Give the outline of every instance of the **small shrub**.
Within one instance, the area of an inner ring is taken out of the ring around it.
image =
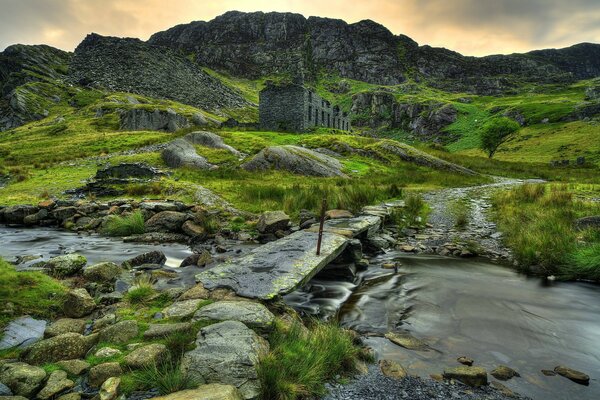
[[[157,389],[161,395],[164,395],[198,387],[201,383],[196,381],[186,373],[180,369],[179,363],[172,361],[167,361],[159,365],[148,366],[138,371],[134,372],[127,377],[124,391],[129,392],[137,390],[144,390]]]
[[[115,216],[108,220],[104,232],[110,236],[129,236],[135,234],[142,234],[145,230],[144,219],[142,214],[139,210],[125,216]]]
[[[155,279],[149,274],[141,274],[135,278],[132,286],[127,293],[126,297],[128,301],[132,304],[143,304],[148,302],[149,300],[155,293],[154,287]]]
[[[469,222],[470,216],[470,210],[471,212],[470,206],[467,200],[457,200],[451,204],[450,208],[450,212],[455,220],[455,227],[462,230],[466,228]]]
[[[191,350],[192,345],[196,338],[196,334],[192,328],[187,331],[174,333],[168,336],[164,339],[164,344],[169,350],[172,357],[174,361],[178,361],[182,356],[185,352]]]

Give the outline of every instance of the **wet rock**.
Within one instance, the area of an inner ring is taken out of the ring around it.
[[[74,289],[68,292],[63,303],[63,309],[66,316],[74,318],[80,318],[89,315],[96,307],[94,300],[84,288],[77,289]]]
[[[118,397],[121,381],[120,377],[111,377],[106,380],[102,385],[99,392],[99,400],[114,400]]]
[[[122,321],[103,329],[99,334],[99,341],[102,342],[118,344],[123,344],[138,336],[139,332],[139,328],[137,322],[134,320],[126,320]]]
[[[84,269],[83,274],[84,278],[92,282],[103,283],[110,282],[114,282],[117,278],[123,271],[122,267],[121,267],[114,263],[110,262],[105,262],[97,264],[88,267]]]
[[[158,213],[153,216],[145,223],[145,227],[147,232],[180,232],[184,222],[189,219],[189,215],[184,213],[172,211],[164,211]]]
[[[385,333],[385,337],[393,343],[400,346],[410,350],[414,350],[425,351],[429,349],[429,347],[427,343],[410,335],[406,333],[392,332]]]
[[[267,331],[272,330],[275,317],[265,306],[259,303],[246,301],[219,301],[203,307],[196,312],[192,321],[238,321],[244,323],[246,326],[263,331]]]
[[[173,233],[151,232],[122,238],[125,243],[186,243],[189,241],[189,237],[183,234]]]
[[[484,368],[480,367],[466,366],[460,366],[458,367],[450,368],[444,370],[443,375],[445,379],[455,379],[467,385],[475,387],[487,385],[487,372]]]
[[[149,324],[148,329],[144,333],[144,339],[150,340],[153,339],[165,337],[177,333],[189,332],[192,328],[192,324],[187,322],[182,323],[156,324]]]
[[[88,381],[91,387],[99,387],[108,379],[112,377],[120,377],[123,373],[121,366],[116,362],[110,362],[97,365],[91,368],[88,375]]]
[[[65,333],[74,333],[83,334],[85,330],[86,325],[86,321],[81,319],[63,318],[57,320],[47,327],[44,333],[44,337],[48,338],[64,334]]]
[[[68,206],[66,207],[59,207],[53,210],[52,213],[53,217],[60,222],[62,222],[69,219],[73,217],[78,213],[78,209],[76,207],[72,206]]]
[[[33,215],[38,212],[38,208],[34,206],[26,205],[17,205],[4,208],[5,209],[0,210],[0,222],[8,224],[24,224],[24,218],[29,215]]]
[[[71,380],[67,378],[67,372],[60,370],[56,370],[50,374],[50,376],[44,387],[37,395],[37,399],[42,400],[46,400],[53,397],[62,392],[73,387],[74,387],[75,383]]]
[[[563,366],[558,366],[554,368],[554,372],[575,382],[584,385],[588,385],[590,379],[588,375],[582,372]]]
[[[285,212],[281,211],[267,211],[262,214],[259,218],[257,225],[257,230],[261,233],[273,233],[279,230],[287,230],[290,222],[290,218]]]
[[[22,362],[17,362],[13,363],[0,364],[0,382],[9,387],[13,394],[17,396],[31,397],[38,391],[46,377],[46,372],[41,368],[29,365]]]
[[[169,352],[165,345],[155,343],[137,348],[125,357],[124,361],[126,366],[133,369],[138,369],[159,364],[164,361],[169,357]]]
[[[407,377],[407,372],[403,366],[398,363],[391,360],[383,359],[379,361],[379,366],[382,373],[386,376],[397,379],[401,379]]]
[[[205,158],[197,154],[196,150],[192,144],[184,139],[177,139],[168,144],[166,148],[162,151],[161,155],[167,166],[174,168],[186,167],[204,170],[208,170],[214,167],[214,165],[210,164]]]
[[[132,268],[140,265],[147,264],[154,264],[163,265],[166,261],[166,257],[163,252],[157,250],[141,254],[137,256],[122,263],[125,268]]]
[[[461,364],[468,366],[472,366],[474,362],[475,361],[471,358],[464,356],[460,356],[462,357],[457,358],[457,362],[458,362]]]
[[[183,293],[179,299],[179,300],[184,301],[182,300],[201,299],[205,300],[210,297],[210,293],[202,284],[198,284],[188,290],[184,293]]]
[[[76,333],[66,333],[61,335],[39,341],[26,350],[22,357],[25,361],[36,365],[80,358],[83,358],[89,349],[94,345],[97,340],[97,335],[84,336]]]
[[[558,374],[555,371],[551,370],[541,370],[542,373],[546,376],[555,376]]]
[[[226,321],[202,328],[197,337],[195,349],[184,354],[181,364],[182,370],[194,378],[206,383],[220,383],[235,386],[246,400],[259,396],[260,384],[256,370],[260,357],[268,352],[269,346],[267,342],[242,323],[235,321]]]
[[[515,397],[515,393],[507,387],[501,383],[497,381],[493,381],[492,380],[491,385],[499,391],[504,395],[510,398]]]
[[[43,337],[46,326],[46,321],[41,320],[37,320],[28,316],[23,316],[12,321],[8,324],[0,341],[0,350],[16,347],[24,348],[38,341]]]
[[[202,240],[208,236],[204,228],[200,225],[190,220],[189,220],[182,223],[181,229],[185,234],[197,240]]]
[[[237,156],[241,156],[241,153],[232,147],[224,143],[222,138],[218,135],[214,133],[210,132],[202,131],[199,131],[190,133],[183,138],[193,144],[201,145],[207,147],[226,150]]]
[[[489,373],[497,379],[504,381],[508,380],[514,377],[520,377],[520,374],[516,371],[509,367],[503,365],[499,365]]]
[[[65,360],[57,362],[58,366],[69,374],[75,376],[79,376],[88,371],[90,367],[90,364],[83,360],[77,359],[70,360]]]
[[[75,274],[81,270],[86,264],[88,260],[83,256],[78,254],[72,253],[74,254],[69,254],[55,257],[51,258],[44,266],[45,269],[47,269],[49,274],[56,277],[66,277],[71,276]]]
[[[109,358],[115,356],[120,355],[123,353],[119,350],[114,348],[108,347],[104,347],[98,350],[97,350],[94,356],[100,358]]]
[[[153,400],[243,400],[244,398],[237,388],[235,386],[213,383],[215,384],[200,385],[198,388],[176,392],[165,396],[154,397]]]
[[[347,177],[342,171],[342,164],[334,158],[305,148],[289,145],[284,146],[274,146],[265,148],[257,154],[249,161],[241,165],[241,168],[250,171],[261,171],[274,169],[279,170],[284,170],[296,174],[308,176],[331,177]]]
[[[165,308],[162,312],[166,318],[179,319],[184,319],[192,317],[196,311],[203,300],[197,299],[193,299],[191,300],[185,300],[176,302],[169,306]]]
[[[209,264],[213,261],[210,252],[204,249],[201,253],[195,253],[185,258],[180,265],[180,267],[186,267],[184,266],[194,265],[199,267],[203,267]]]

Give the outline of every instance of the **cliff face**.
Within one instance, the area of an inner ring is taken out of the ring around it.
[[[319,71],[326,70],[344,77],[379,84],[398,84],[408,76],[424,79],[441,88],[458,91],[465,90],[476,93],[492,94],[511,89],[516,81],[539,82],[561,82],[600,76],[600,45],[582,44],[560,50],[543,50],[522,54],[490,56],[481,58],[469,57],[444,49],[421,46],[404,35],[395,36],[383,26],[368,20],[350,24],[343,21],[316,17],[306,18],[299,14],[283,13],[251,13],[229,12],[208,22],[195,22],[177,26],[152,36],[148,43],[179,49],[194,56],[198,63],[239,76],[254,78],[267,75],[283,73],[295,75],[302,73],[310,79]]]
[[[140,94],[158,98],[166,98],[208,110],[243,107],[249,105],[242,96],[207,74],[196,64],[177,52],[151,45],[137,39],[106,37],[91,33],[76,49],[69,70],[69,80],[76,84],[84,86],[96,86],[115,91],[122,91]]]

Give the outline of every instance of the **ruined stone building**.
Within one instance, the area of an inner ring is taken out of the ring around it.
[[[342,112],[338,106],[334,106],[328,101],[323,99],[313,91],[299,84],[291,84],[277,85],[267,82],[267,86],[259,93],[259,116],[261,130],[303,132],[315,127],[324,127],[350,131],[350,121],[348,113]]]

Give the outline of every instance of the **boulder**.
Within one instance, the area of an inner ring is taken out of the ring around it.
[[[56,400],[81,400],[81,394],[77,392],[72,392],[65,394],[58,397],[57,398]]]
[[[23,316],[12,321],[8,324],[0,341],[0,350],[6,349],[17,346],[23,348],[35,343],[43,337],[46,326],[46,321],[41,320],[37,320],[28,316]]]
[[[85,330],[86,325],[86,321],[81,319],[63,318],[57,320],[47,327],[44,333],[44,337],[48,338],[61,335],[65,333],[74,333],[83,334]]]
[[[238,150],[224,143],[222,138],[218,135],[214,133],[210,132],[202,131],[198,131],[187,134],[184,138],[191,143],[207,147],[226,150],[239,157],[241,154]]]
[[[104,347],[98,350],[97,350],[94,356],[98,358],[108,358],[122,354],[121,350],[109,347]]]
[[[497,379],[504,381],[508,380],[514,377],[519,377],[520,375],[518,372],[511,368],[507,366],[501,365],[499,365],[489,373]]]
[[[31,397],[36,394],[39,389],[42,385],[46,377],[46,373],[44,369],[21,362],[16,362],[14,363],[6,363],[0,365],[0,382],[8,386],[14,395],[18,396]]]
[[[84,336],[77,333],[66,333],[51,338],[40,341],[29,347],[22,356],[25,362],[37,365],[47,363],[53,363],[58,361],[75,359],[84,357],[89,349],[94,345],[97,339],[97,335]]]
[[[575,382],[580,384],[587,385],[589,384],[590,377],[586,374],[582,372],[563,366],[558,366],[554,368],[554,372]]]
[[[178,333],[189,332],[193,327],[192,323],[186,322],[180,323],[158,324],[149,324],[148,329],[144,333],[144,339],[149,340],[166,337],[170,335]]]
[[[190,123],[187,118],[177,113],[170,108],[165,110],[154,109],[152,111],[140,108],[134,108],[120,113],[120,129],[128,131],[149,130],[157,130],[171,132],[175,132],[181,129],[189,127]]]
[[[118,344],[123,344],[138,336],[139,332],[139,328],[137,322],[134,320],[125,320],[112,325],[105,328],[99,333],[99,341],[102,342]]]
[[[96,305],[94,300],[84,288],[78,288],[70,291],[66,294],[64,303],[63,304],[63,309],[66,316],[74,318],[80,318],[88,315],[95,309]]]
[[[347,177],[342,171],[343,166],[337,159],[305,148],[289,145],[283,146],[274,146],[263,149],[249,161],[240,166],[247,171],[263,171],[273,169],[287,171],[296,174],[308,176],[327,177]]]
[[[95,264],[84,269],[83,274],[84,278],[92,282],[103,283],[107,283],[114,282],[117,278],[123,271],[121,267],[114,263],[110,262],[102,262],[104,263]]]
[[[54,397],[64,391],[74,387],[75,383],[71,380],[67,378],[67,372],[60,370],[56,370],[51,373],[46,384],[42,390],[36,395],[37,399],[42,400],[46,400]]]
[[[174,211],[165,211],[157,213],[153,216],[145,223],[145,227],[147,232],[163,232],[167,233],[172,232],[180,232],[182,227],[183,223],[191,217],[188,214]]]
[[[422,351],[430,349],[427,343],[410,335],[406,333],[389,332],[385,334],[385,337],[393,343],[400,346],[410,350],[418,350]]]
[[[156,343],[154,343],[137,348],[125,357],[124,361],[126,366],[133,369],[138,369],[159,364],[169,358],[169,351],[165,345]]]
[[[326,219],[332,219],[349,218],[353,218],[354,216],[351,212],[347,210],[343,210],[333,209],[334,210],[330,210],[326,211],[325,216]]]
[[[140,265],[147,264],[154,264],[163,265],[166,261],[166,257],[163,252],[156,250],[141,254],[122,263],[122,266],[126,268],[132,268]]]
[[[475,387],[487,385],[487,372],[484,368],[480,367],[466,366],[460,366],[458,367],[450,368],[444,370],[443,377],[446,379],[455,379],[467,385]]]
[[[200,299],[192,299],[190,300],[185,300],[176,302],[169,306],[165,308],[162,312],[166,318],[179,319],[184,319],[192,317],[198,309],[199,305],[204,301]]]
[[[4,384],[0,382],[0,398],[3,397],[11,396],[13,395],[12,391],[9,387]]]
[[[166,148],[163,149],[161,154],[163,159],[167,165],[172,168],[189,167],[204,170],[208,170],[214,167],[213,165],[208,162],[205,158],[197,154],[196,150],[192,144],[184,139],[176,139],[168,144]]]
[[[198,240],[202,240],[206,238],[207,234],[204,228],[200,225],[190,220],[185,221],[181,227],[181,230],[187,235],[193,238]]]
[[[91,368],[88,375],[88,381],[90,386],[95,387],[99,387],[108,379],[112,377],[120,377],[123,373],[121,366],[116,362],[110,362],[97,365]]]
[[[67,206],[65,207],[59,207],[53,210],[52,213],[55,219],[59,221],[60,222],[62,222],[66,220],[75,216],[78,212],[77,208],[73,206]]]
[[[246,326],[263,331],[267,331],[272,330],[275,317],[265,306],[259,303],[247,301],[219,301],[200,308],[194,315],[193,321],[238,321],[244,323]]]
[[[268,211],[261,214],[258,221],[257,226],[257,230],[261,233],[273,233],[279,230],[287,230],[290,222],[290,217],[282,211]]]
[[[65,360],[57,362],[58,366],[69,374],[75,376],[81,375],[89,370],[90,364],[85,361],[78,359],[73,359],[71,360]]]
[[[226,385],[214,383],[215,384],[200,385],[198,388],[176,392],[168,395],[153,398],[153,400],[243,400],[244,398],[236,387],[230,385]]]
[[[38,208],[34,206],[26,205],[17,205],[4,208],[0,212],[0,222],[8,224],[23,224],[25,217],[36,214],[38,212]]]
[[[114,400],[118,397],[121,381],[120,377],[111,377],[106,380],[102,385],[99,392],[99,400]]]
[[[474,360],[471,358],[466,356],[462,356],[457,358],[457,362],[464,365],[471,366],[474,364]]]
[[[382,373],[386,376],[397,379],[401,379],[407,377],[407,372],[403,366],[396,362],[391,360],[383,359],[379,361],[379,366]]]
[[[181,369],[192,378],[204,383],[220,383],[235,386],[245,399],[254,399],[260,394],[260,383],[256,370],[260,357],[268,352],[269,346],[267,342],[242,323],[237,321],[225,321],[201,329],[197,337],[195,349],[184,354],[181,363]]]
[[[71,276],[75,274],[81,270],[86,264],[87,260],[84,256],[75,253],[71,254],[63,255],[51,258],[47,262],[43,267],[48,270],[48,273],[53,276],[62,278],[63,277]]]
[[[198,284],[193,287],[189,289],[180,296],[179,301],[187,300],[196,299],[201,299],[205,300],[210,297],[210,293],[202,284]]]

